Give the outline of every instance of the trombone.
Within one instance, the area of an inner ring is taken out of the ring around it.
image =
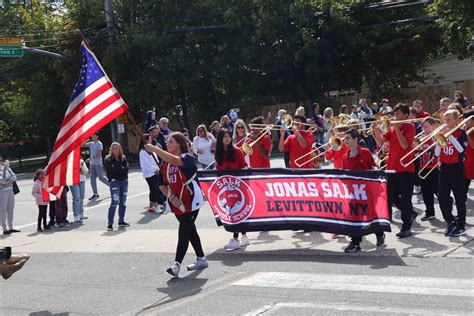
[[[424,175],[422,175],[422,173],[427,167],[427,166],[431,164],[432,162],[436,157],[434,155],[427,163],[424,167],[422,167],[418,173],[419,178],[423,180],[427,178],[433,171],[433,170],[438,168],[440,166],[440,162],[438,160],[438,163]]]
[[[259,129],[260,128],[268,130],[266,131],[273,130],[288,129],[292,127],[295,124],[303,125],[304,126],[308,126],[314,129],[318,129],[316,124],[300,122],[295,122],[290,114],[285,114],[282,118],[282,125],[270,124],[249,124],[250,129],[251,128],[255,128]]]
[[[332,150],[338,151],[341,150],[342,146],[342,139],[336,136],[332,136],[328,142],[313,149],[309,152],[296,159],[295,159],[294,163],[299,167],[300,167],[320,157],[325,154],[325,151],[322,152],[316,155],[316,154],[319,150],[320,149],[329,144]],[[300,160],[308,156],[312,156],[310,158],[305,160],[304,162],[300,162]]]
[[[252,155],[253,153],[253,149],[252,147],[256,145],[267,133],[267,132],[275,125],[271,124],[261,130],[257,135],[259,135],[255,140],[250,143],[243,143],[241,148],[244,153],[248,155]],[[244,137],[247,138],[247,137],[248,136]]]
[[[350,115],[346,114],[338,114],[340,115],[331,118],[328,122],[331,126],[335,127],[338,125],[345,125],[348,121],[352,119]]]
[[[446,147],[448,144],[448,138],[452,135],[465,124],[469,121],[469,120],[474,119],[474,115],[465,119],[455,127],[451,130],[445,134],[441,134],[440,132],[441,128],[445,128],[445,124],[442,125],[434,131],[429,135],[425,136],[427,137],[430,136],[430,138],[434,136],[435,142],[429,146],[424,150],[417,155],[408,163],[404,164],[402,161],[408,154],[404,156],[401,160],[401,165],[405,167],[412,163],[417,159],[427,152],[428,150],[432,149],[435,145],[439,145],[441,147]]]
[[[436,143],[437,142],[435,142],[427,148],[417,155],[410,161],[406,163],[402,162],[414,153],[415,151],[420,150],[423,145],[430,140],[433,136],[438,134],[440,131],[446,127],[446,124],[442,124],[431,133],[425,136],[422,139],[414,138],[417,139],[415,146],[415,141],[414,139],[413,147],[411,150],[400,159],[400,164],[405,168],[416,160],[433,147]]]

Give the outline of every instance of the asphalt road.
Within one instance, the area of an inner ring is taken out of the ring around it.
[[[147,214],[144,208],[147,204],[147,186],[137,169],[130,173],[130,182],[126,220],[131,223],[131,228],[106,232],[109,189],[99,183],[100,199],[85,206],[89,219],[81,223],[40,234],[36,233],[37,209],[31,196],[32,180],[27,178],[19,181],[21,192],[16,198],[15,226],[23,232],[0,238],[1,245],[12,245],[16,253],[27,252],[33,255],[23,270],[7,281],[0,281],[0,315],[149,315],[161,314],[192,315],[253,315],[378,314],[472,314],[474,306],[473,241],[471,224],[467,235],[456,239],[443,237],[444,224],[437,208],[438,220],[428,223],[417,220],[414,237],[398,241],[392,233],[387,236],[387,248],[375,249],[375,238],[365,238],[362,253],[347,255],[342,252],[349,239],[333,240],[329,234],[292,232],[249,233],[251,244],[248,248],[226,253],[222,248],[231,235],[216,225],[208,205],[200,211],[197,224],[210,267],[200,272],[181,271],[179,279],[172,279],[164,272],[173,261],[177,235],[177,224],[173,214],[161,215]],[[468,223],[473,224],[474,184],[469,192]],[[413,200],[420,215],[423,211],[421,200],[416,195]],[[195,256],[190,247],[183,266],[192,262]],[[282,166],[281,158],[272,159],[272,167]],[[399,215],[395,214],[394,232],[398,231]],[[88,183],[85,194],[90,197],[91,191]]]

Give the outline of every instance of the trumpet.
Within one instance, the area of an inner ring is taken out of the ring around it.
[[[328,142],[313,149],[309,152],[294,160],[296,166],[300,167],[320,157],[326,153],[322,152],[316,155],[316,154],[319,150],[320,149],[329,144],[332,150],[338,151],[341,150],[342,146],[342,139],[336,136],[332,136]],[[312,156],[310,158],[305,160],[304,162],[300,162],[300,160],[308,156]]]

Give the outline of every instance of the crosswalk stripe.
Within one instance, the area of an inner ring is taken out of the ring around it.
[[[289,309],[293,313],[297,314],[296,310],[299,309],[324,310],[329,311],[335,311],[338,315],[342,312],[355,312],[362,313],[366,312],[379,314],[386,313],[394,314],[425,315],[434,315],[434,310],[412,308],[394,307],[387,307],[364,305],[344,304],[345,303],[337,304],[311,303],[299,302],[284,302],[282,303],[277,303],[273,305],[266,305],[243,315],[246,316],[254,316],[261,315],[268,312],[274,312],[281,311],[283,309]],[[436,314],[451,315],[459,315],[459,313],[453,313],[448,310],[436,310]]]
[[[265,272],[256,274],[233,283],[232,285],[245,286],[302,289],[350,291],[361,291],[387,293],[414,294],[465,297],[474,297],[474,281],[470,280],[447,278],[415,277],[384,276],[364,275],[318,274],[304,273]]]

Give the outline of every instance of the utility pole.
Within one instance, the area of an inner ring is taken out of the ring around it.
[[[104,0],[104,7],[106,26],[107,24],[109,47],[110,51],[113,51],[114,47],[115,30],[115,26],[113,14],[112,4],[112,0]],[[128,144],[126,135],[126,130],[122,133],[117,133],[117,128],[121,123],[118,118],[111,122],[112,141],[118,140],[118,141],[122,146],[125,152],[128,153]]]

